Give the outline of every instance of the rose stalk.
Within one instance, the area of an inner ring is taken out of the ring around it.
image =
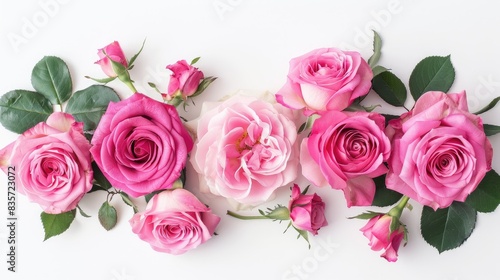
[[[244,220],[263,219],[280,220],[278,221],[290,220],[288,227],[293,226],[306,241],[308,241],[308,232],[314,235],[318,235],[318,230],[328,224],[324,214],[325,210],[325,204],[322,200],[322,198],[315,193],[311,195],[306,195],[308,187],[301,193],[299,186],[295,184],[292,188],[292,192],[288,207],[279,205],[273,209],[269,209],[267,213],[259,209],[260,216],[250,216],[240,215],[231,211],[227,211],[227,214],[233,217]]]

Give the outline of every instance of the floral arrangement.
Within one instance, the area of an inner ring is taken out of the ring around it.
[[[318,194],[308,193],[311,188],[324,187],[343,191],[347,207],[378,207],[379,211],[366,211],[353,218],[369,220],[360,230],[373,250],[389,261],[396,261],[401,244],[408,241],[409,233],[403,222],[404,209],[412,209],[410,201],[424,205],[420,218],[422,237],[440,252],[458,247],[471,235],[475,226],[478,212],[493,212],[500,203],[499,175],[491,168],[493,149],[487,137],[500,132],[500,127],[483,123],[479,115],[494,107],[500,98],[496,98],[482,110],[472,113],[468,109],[465,91],[448,93],[454,81],[455,73],[450,57],[429,56],[418,63],[410,76],[409,89],[415,103],[406,108],[408,94],[405,84],[389,69],[378,64],[382,43],[378,34],[374,32],[374,54],[366,61],[358,52],[329,48],[317,49],[291,60],[286,83],[276,94],[246,95],[241,92],[219,101],[203,102],[200,117],[188,121],[181,118],[178,111],[203,92],[216,78],[207,76],[194,65],[199,57],[188,63],[183,59],[165,67],[172,72],[165,92],[149,83],[158,94],[158,100],[136,91],[131,71],[144,46],[128,60],[117,41],[98,50],[98,63],[107,77],[102,79],[86,77],[100,83],[74,93],[70,72],[65,62],[58,57],[46,56],[34,66],[31,77],[34,90],[13,90],[0,97],[0,122],[6,129],[20,134],[17,140],[0,150],[0,167],[7,173],[15,171],[15,189],[42,208],[41,220],[45,231],[45,240],[65,232],[78,214],[90,218],[78,204],[87,193],[101,191],[104,201],[98,212],[98,220],[107,231],[117,224],[117,210],[109,202],[116,196],[134,210],[129,222],[132,232],[158,252],[181,254],[197,247],[212,238],[221,219],[209,209],[211,201],[200,201],[192,189],[228,199],[228,218],[284,220],[307,241],[329,223],[324,216],[329,207]],[[253,213],[255,208],[273,199],[279,188],[290,188],[289,203]],[[133,94],[123,100],[108,84],[116,80],[126,84]],[[186,164],[191,164],[199,179],[199,186],[186,185]],[[406,109],[402,115],[389,115],[376,112],[377,108],[388,105]],[[363,104],[367,94],[376,94],[388,104]],[[301,188],[296,182],[300,173],[311,183]],[[137,202],[144,198],[146,206],[140,209]],[[382,207],[392,207],[382,212]]]

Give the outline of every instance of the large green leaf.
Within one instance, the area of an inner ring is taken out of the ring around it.
[[[112,206],[107,201],[102,204],[102,205],[99,210],[98,214],[98,218],[102,226],[108,231],[114,227],[116,225],[117,221],[117,213],[116,209]]]
[[[65,62],[60,58],[53,56],[46,56],[36,64],[32,71],[31,82],[35,90],[36,90],[45,96],[53,105],[62,104],[70,98],[72,90],[72,82],[69,70]]]
[[[72,114],[77,121],[84,122],[84,130],[95,130],[102,116],[105,112],[110,102],[116,102],[120,101],[120,98],[112,88],[102,85],[93,85],[81,91],[76,91],[69,100],[66,108],[66,112]]]
[[[484,124],[483,127],[484,131],[486,135],[487,136],[491,136],[500,133],[500,126],[493,125],[489,124]]]
[[[449,55],[445,57],[435,56],[428,57],[419,62],[411,73],[409,81],[409,86],[412,95],[415,101],[424,93],[430,91],[438,91],[447,92],[451,87],[455,78],[455,71],[451,62],[450,56]]]
[[[375,92],[386,102],[394,106],[404,106],[407,96],[407,91],[405,86],[401,80],[395,75],[391,71],[386,71],[379,74],[373,78],[372,83],[372,87]]]
[[[37,123],[45,121],[53,111],[52,105],[50,103],[44,96],[36,92],[21,90],[13,90],[3,95],[0,99],[0,121],[5,128],[16,133],[22,133],[37,124]]]
[[[50,214],[43,212],[41,214],[41,218],[45,232],[45,236],[44,241],[52,237],[60,234],[67,230],[70,226],[74,219],[76,215],[76,209],[66,212],[58,214]]]
[[[423,209],[421,219],[421,233],[424,239],[441,253],[447,250],[456,248],[463,244],[467,238],[471,235],[476,223],[477,213],[473,208],[465,203],[455,202],[450,207],[443,209],[439,209],[435,211],[431,208],[426,206]]]
[[[478,186],[475,191],[471,193],[468,197],[465,202],[479,212],[493,212],[497,208],[500,203],[500,175],[495,172],[494,170],[490,170],[483,179]]]
[[[376,190],[374,198],[372,204],[372,206],[377,206],[382,207],[389,206],[394,204],[400,200],[402,196],[403,195],[399,193],[389,189],[387,189],[385,182],[386,175],[384,173],[384,175],[377,177],[373,179],[375,183],[376,187]]]

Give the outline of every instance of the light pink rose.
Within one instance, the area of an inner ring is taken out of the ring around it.
[[[211,238],[221,218],[212,213],[210,209],[202,203],[191,193],[184,189],[173,189],[175,190],[164,191],[154,196],[149,202],[144,212],[137,213],[129,220],[132,230],[141,239],[149,243],[154,250],[176,255],[182,254],[199,246]]]
[[[204,77],[204,73],[197,68],[189,64],[185,60],[181,60],[169,66],[165,67],[173,72],[170,78],[167,95],[164,97],[168,100],[173,98],[174,96],[179,95],[185,100],[189,96],[193,95],[196,91],[200,83]]]
[[[292,189],[291,199],[289,203],[290,217],[293,226],[298,229],[307,231],[317,236],[319,228],[329,225],[328,224],[324,214],[325,212],[325,204],[320,197],[315,193],[311,195],[302,195],[300,189],[295,183]]]
[[[188,152],[192,149],[193,141],[183,124],[175,107],[152,99],[140,93],[135,93],[131,97],[116,103],[111,102],[101,120],[93,136],[91,152],[96,162],[106,177],[114,187],[119,189],[134,197],[148,194],[154,191],[171,188],[173,183],[179,178],[182,170],[185,166]]]
[[[392,137],[393,152],[388,162],[390,170],[386,178],[386,184],[388,188],[401,193],[417,201],[434,209],[449,207],[453,201],[464,201],[470,193],[474,191],[487,172],[491,169],[493,149],[484,132],[482,118],[468,112],[465,91],[456,94],[446,94],[442,92],[428,92],[420,97],[411,111],[403,115],[400,119],[392,120],[387,128],[388,135]]]
[[[302,141],[300,159],[303,175],[316,186],[330,185],[334,189],[343,190],[348,206],[366,206],[372,203],[376,188],[372,179],[386,173],[387,169],[383,163],[388,159],[391,151],[390,141],[384,132],[385,118],[379,114],[363,112],[344,112],[332,111],[324,114],[314,122],[310,135]]]
[[[373,251],[385,250],[381,257],[385,258],[388,262],[393,262],[397,261],[398,253],[399,248],[404,238],[405,234],[404,226],[400,224],[398,228],[391,232],[390,228],[391,222],[393,218],[391,216],[387,215],[380,214],[370,219],[364,227],[360,229],[363,233],[365,237],[369,238],[369,245]]]
[[[27,196],[29,200],[40,205],[45,213],[57,214],[75,209],[81,198],[92,188],[93,174],[91,166],[90,144],[83,134],[83,123],[75,121],[72,115],[57,112],[50,115],[46,122],[39,123],[26,131],[15,141],[0,151],[0,166],[7,174],[9,165],[15,168],[16,188],[19,193]]]
[[[191,162],[195,170],[199,173],[202,190],[231,199],[245,205],[257,205],[268,200],[276,189],[291,182],[296,178],[298,170],[298,148],[296,142],[297,134],[295,125],[292,119],[292,112],[278,104],[273,104],[254,97],[248,97],[241,95],[236,95],[226,101],[215,104],[205,103],[197,124],[197,139],[191,157]]]
[[[110,77],[115,77],[117,76],[110,60],[117,62],[126,67],[129,65],[119,43],[115,41],[104,47],[98,50],[98,55],[100,60],[96,61],[95,63],[101,66],[102,69],[105,74]]]
[[[295,109],[300,109],[305,108],[304,114],[309,115],[316,113],[322,114],[327,111],[338,110],[342,110],[348,107],[355,99],[368,93],[371,87],[371,80],[373,76],[372,70],[367,63],[358,52],[350,51],[344,51],[334,48],[320,48],[298,57],[294,58],[290,61],[290,65],[287,82],[276,94],[277,101],[285,106]]]

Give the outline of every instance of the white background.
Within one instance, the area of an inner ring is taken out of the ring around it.
[[[218,80],[183,115],[189,119],[196,117],[203,100],[214,100],[241,89],[275,92],[285,83],[289,59],[319,47],[336,47],[359,50],[366,59],[371,55],[372,28],[380,32],[384,43],[380,64],[392,69],[406,84],[413,66],[426,56],[450,54],[456,70],[456,81],[451,91],[468,90],[470,111],[476,111],[500,94],[499,48],[498,31],[500,26],[499,7],[492,1],[412,1],[392,0],[370,1],[226,0],[185,1],[123,1],[26,0],[22,1],[2,1],[0,6],[0,94],[16,89],[31,89],[30,78],[32,67],[45,55],[56,55],[65,60],[71,69],[74,90],[82,89],[93,83],[82,76],[104,77],[99,67],[92,63],[97,59],[96,50],[115,40],[119,40],[128,58],[138,50],[143,40],[147,38],[146,46],[131,73],[140,90],[155,98],[160,99],[146,84],[150,80],[166,91],[169,73],[164,67],[178,60],[202,57],[197,65],[208,75],[219,76]],[[440,254],[423,240],[419,232],[420,206],[413,202],[414,210],[404,212],[402,220],[408,225],[410,241],[401,249],[397,263],[388,263],[368,247],[368,241],[359,230],[366,221],[345,219],[367,209],[380,210],[375,208],[346,208],[342,193],[327,189],[315,190],[326,200],[328,224],[313,240],[311,249],[291,230],[283,234],[286,225],[265,221],[240,221],[224,215],[229,206],[224,200],[204,196],[200,197],[222,217],[216,236],[200,247],[181,256],[173,256],[156,252],[132,233],[128,221],[133,212],[116,199],[112,202],[118,209],[120,216],[117,227],[107,233],[98,223],[96,211],[105,198],[104,192],[86,196],[81,205],[93,218],[86,219],[78,215],[70,229],[62,235],[43,242],[43,230],[39,218],[40,208],[19,194],[17,202],[18,229],[16,237],[18,244],[16,273],[7,272],[7,227],[0,226],[0,279],[83,279],[114,280],[173,279],[434,279],[439,280],[498,279],[498,261],[500,257],[500,210],[492,214],[479,214],[476,228],[470,239],[460,248]],[[0,184],[0,224],[6,224],[7,207],[6,196],[7,177],[1,173]],[[485,123],[500,124],[498,107],[483,115]],[[16,136],[2,128],[0,147],[14,140]],[[289,193],[285,187],[271,204],[287,202]],[[129,91],[116,81],[112,85],[123,98],[130,95]],[[196,176],[189,175],[188,188],[196,189]],[[496,152],[500,149],[498,135],[490,138]],[[381,112],[399,112],[382,102]],[[500,169],[499,158],[494,157],[493,168]],[[378,98],[370,97],[367,101],[379,102]]]

